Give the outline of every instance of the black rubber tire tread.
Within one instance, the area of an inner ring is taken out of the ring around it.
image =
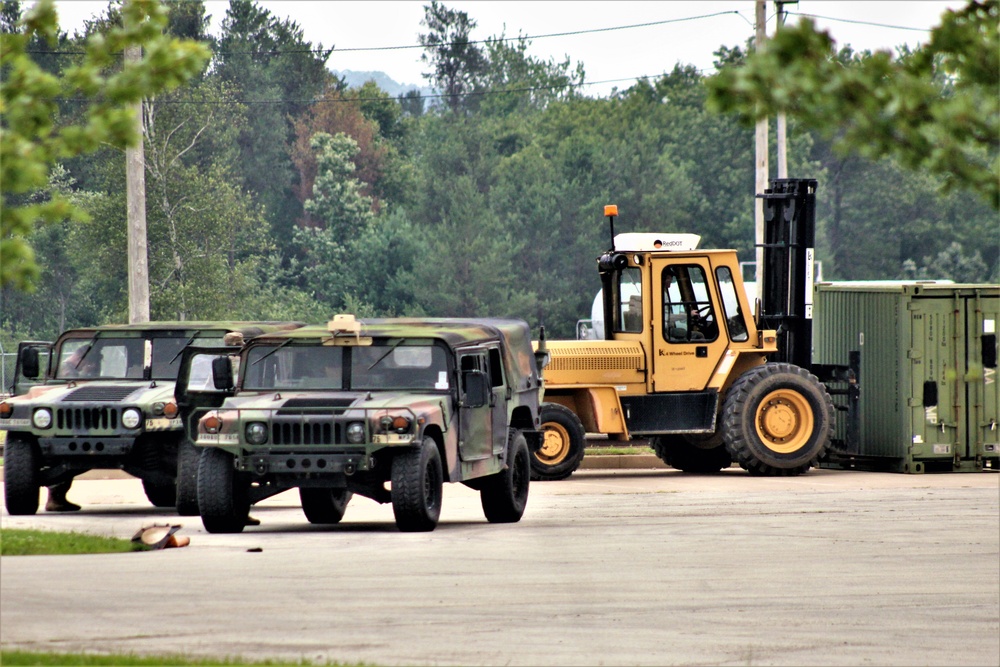
[[[538,459],[535,453],[530,455],[531,471],[531,479],[541,481],[556,481],[568,478],[578,469],[584,457],[586,442],[585,431],[582,423],[578,416],[571,410],[560,404],[554,403],[543,403],[539,408],[539,417],[543,432],[546,423],[555,422],[564,428],[569,436],[570,442],[570,453],[558,464],[550,465]]]
[[[299,487],[300,500],[303,511],[308,521],[313,524],[336,524],[341,521],[353,494],[346,489],[326,488],[305,488]]]
[[[200,449],[193,444],[186,436],[180,442],[178,446],[176,482],[176,512],[182,516],[198,516],[197,487],[198,469],[200,458]]]
[[[794,476],[806,472],[822,458],[830,446],[835,418],[835,409],[831,398],[819,379],[805,369],[792,364],[778,362],[764,364],[750,369],[735,381],[726,396],[723,409],[723,434],[729,454],[744,469],[756,476]],[[813,433],[804,446],[793,452],[785,454],[773,451],[762,442],[756,430],[755,416],[762,399],[777,389],[798,393],[808,404],[812,412],[814,423]]]
[[[392,462],[391,473],[391,499],[397,527],[404,532],[424,532],[433,530],[438,523],[443,497],[443,473],[440,454],[434,439],[427,437],[420,446],[397,454]]]
[[[163,485],[156,485],[146,480],[142,480],[143,489],[147,498],[154,507],[161,508],[175,507],[176,501],[176,488],[175,484]]]
[[[238,533],[243,531],[249,515],[249,482],[235,470],[233,458],[229,453],[217,448],[210,447],[203,450],[200,457],[198,476],[198,505],[204,527],[209,533]]]
[[[704,448],[700,447],[687,436],[674,434],[655,437],[651,439],[651,446],[656,454],[663,462],[672,467],[683,472],[704,474],[715,473],[731,465],[732,459],[724,443],[720,443],[714,447]]]
[[[40,453],[35,443],[21,436],[8,433],[4,450],[4,482],[5,504],[7,511],[10,515],[36,515],[39,505],[39,475]]]
[[[480,492],[481,503],[487,520],[491,523],[513,523],[519,521],[523,515],[527,503],[531,473],[530,454],[524,434],[519,430],[514,430],[508,442],[507,465],[505,469],[486,479]]]

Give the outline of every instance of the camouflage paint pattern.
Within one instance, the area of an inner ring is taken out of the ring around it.
[[[201,413],[192,439],[198,447],[220,447],[234,456],[237,469],[278,490],[314,484],[345,487],[383,502],[388,501],[381,484],[388,479],[393,452],[418,446],[427,437],[433,438],[441,451],[447,481],[457,482],[493,474],[505,468],[506,447],[493,447],[494,440],[507,444],[508,427],[522,429],[532,446],[538,446],[538,406],[542,387],[526,323],[520,320],[428,318],[362,319],[360,333],[332,333],[325,325],[307,326],[292,331],[258,336],[242,351],[238,387],[219,407]],[[362,349],[371,346],[390,351],[404,342],[410,347],[432,346],[448,352],[448,377],[439,377],[434,389],[316,388],[291,386],[308,380],[297,376],[276,389],[253,386],[253,360],[267,358],[269,349],[278,359],[286,346],[292,349],[331,347]],[[484,407],[483,419],[461,420],[461,412],[474,409],[463,405],[458,355],[490,346],[501,351],[504,384],[490,389],[505,398],[506,406]],[[394,417],[405,417],[410,424],[401,434],[383,425]],[[350,424],[361,424],[363,438],[349,443],[346,432]],[[248,424],[267,434],[259,444],[250,443],[247,432]],[[487,455],[470,454],[484,448],[484,437]]]
[[[156,484],[170,484],[175,473],[177,445],[183,434],[183,424],[177,415],[174,400],[174,381],[177,369],[164,357],[154,378],[152,368],[153,345],[146,349],[144,340],[168,338],[175,348],[193,340],[222,344],[222,338],[228,331],[239,331],[249,336],[302,326],[292,322],[160,322],[127,325],[115,325],[67,330],[54,342],[47,370],[43,368],[42,383],[4,401],[8,409],[0,412],[0,429],[37,444],[43,459],[38,479],[43,486],[59,482],[91,469],[122,469]],[[117,363],[107,362],[116,371],[95,377],[69,377],[60,368],[72,346],[83,347],[94,341],[113,350],[115,342],[139,352],[143,366],[133,373],[126,372],[127,358],[122,356]],[[48,410],[52,424],[42,429],[33,424],[33,415],[40,410]],[[131,428],[122,423],[126,412],[139,415],[136,425]]]

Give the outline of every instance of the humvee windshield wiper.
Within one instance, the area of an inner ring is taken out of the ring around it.
[[[90,340],[86,345],[84,350],[80,358],[73,367],[74,369],[78,369],[83,362],[86,357],[93,348],[94,344],[100,337],[102,332],[98,332]]]
[[[370,370],[380,363],[402,343],[404,339],[401,338],[391,345],[387,351],[381,355],[378,359],[368,366],[366,370]]]
[[[292,342],[292,339],[287,339],[276,346],[271,350],[266,353],[252,363],[251,366],[255,365],[261,362],[267,358],[272,355],[280,349],[286,346]]]

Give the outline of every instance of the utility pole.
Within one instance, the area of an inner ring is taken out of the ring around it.
[[[142,100],[133,105],[137,132],[139,140],[136,146],[126,148],[128,257],[129,323],[141,323],[149,321],[149,297],[145,186],[144,177],[144,128],[142,112]],[[131,45],[125,48],[125,66],[138,62],[141,58],[141,45]]]
[[[755,137],[755,190],[758,195],[763,194],[766,188],[769,171],[768,154],[768,119],[765,117],[757,121]],[[755,196],[755,242],[756,246],[755,265],[755,275],[757,298],[762,300],[764,287],[763,270],[764,217],[763,200]],[[760,51],[766,40],[766,0],[756,0],[755,23],[756,31],[754,49]]]
[[[786,130],[786,117],[784,112],[778,112],[776,120],[777,178],[788,178],[787,155]],[[775,3],[777,8],[776,33],[783,26],[787,12],[785,10],[785,5],[792,4],[797,4],[798,0],[779,0]]]

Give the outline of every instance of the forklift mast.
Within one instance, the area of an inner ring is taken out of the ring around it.
[[[787,362],[808,369],[812,367],[812,316],[814,269],[816,195],[817,179],[772,179],[765,193],[757,196],[763,200],[764,224],[763,261],[762,273],[763,289],[758,328],[776,330],[778,352],[770,357],[772,361]]]

